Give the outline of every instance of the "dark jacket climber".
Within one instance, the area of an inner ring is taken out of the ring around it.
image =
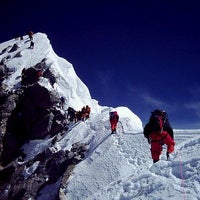
[[[161,110],[156,110],[151,113],[151,115],[149,121],[145,126],[143,131],[144,135],[148,140],[149,144],[151,144],[151,155],[154,163],[160,160],[159,159],[159,158],[162,152],[162,145],[165,144],[167,145],[167,158],[169,158],[169,154],[173,152],[174,150],[175,143],[174,140],[173,130],[168,120],[166,112]]]
[[[76,112],[72,107],[68,107],[67,112],[68,110],[67,116],[67,120],[68,118],[70,122],[72,122],[76,120],[75,118],[76,114]]]
[[[60,105],[61,109],[64,109],[65,99],[62,95],[60,98]]]
[[[30,43],[30,49],[33,49],[34,47],[34,42],[32,40]]]

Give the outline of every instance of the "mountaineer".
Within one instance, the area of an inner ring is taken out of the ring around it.
[[[161,153],[162,153],[162,147],[165,143],[167,146],[167,154],[166,152],[167,159],[169,158],[169,154],[173,152],[174,150],[175,143],[174,140],[173,130],[169,122],[167,117],[167,113],[165,111],[156,109],[152,112],[148,123],[145,125],[144,130],[143,132],[145,137],[147,138],[148,142],[151,146],[151,155],[154,163],[157,163],[155,162],[159,161]]]
[[[109,118],[111,126],[111,134],[112,134],[116,133],[117,124],[119,120],[119,116],[117,112],[118,111],[113,111],[109,113]]]

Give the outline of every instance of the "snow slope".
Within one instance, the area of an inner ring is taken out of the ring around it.
[[[166,161],[165,152],[165,148],[160,161],[153,165],[150,155],[150,147],[142,133],[142,122],[135,114],[125,107],[110,108],[105,106],[100,106],[97,101],[91,98],[88,88],[85,85],[77,76],[72,65],[64,59],[57,56],[51,46],[50,42],[45,34],[39,33],[34,35],[35,46],[33,50],[29,49],[29,41],[28,36],[24,36],[24,41],[11,40],[7,42],[0,44],[0,51],[17,42],[20,48],[16,51],[21,51],[22,57],[14,58],[16,52],[11,53],[7,52],[0,55],[0,59],[8,55],[12,58],[7,60],[6,65],[14,70],[12,76],[3,83],[7,86],[9,90],[14,90],[20,87],[20,77],[22,68],[33,66],[46,57],[48,64],[56,74],[57,82],[53,87],[42,77],[39,83],[50,90],[56,90],[60,96],[64,96],[67,100],[65,107],[71,106],[78,110],[87,104],[91,106],[92,110],[91,117],[85,122],[81,122],[74,124],[61,140],[54,145],[55,150],[66,149],[70,149],[73,143],[78,142],[88,143],[90,147],[85,159],[76,166],[72,174],[62,190],[63,194],[63,199],[74,200],[131,200],[135,199],[146,200],[179,200],[181,199],[200,200],[200,157],[199,153],[200,145],[200,130],[175,130],[175,135],[176,147],[175,152],[170,156],[171,161]],[[34,140],[23,146],[24,151],[29,159],[47,147],[51,141],[51,138],[44,140]],[[116,135],[110,135],[110,125],[108,120],[109,112],[114,109],[118,111],[120,118]],[[46,188],[41,193],[43,199],[50,200],[53,189],[57,185],[54,185],[50,188]]]
[[[109,134],[109,130],[103,131],[102,129],[101,135],[105,135],[103,139],[99,139],[100,145],[96,145],[89,154],[87,158],[77,166],[74,171],[74,175],[70,179],[65,192],[68,199],[103,199],[107,200],[114,199],[118,200],[147,199],[157,199],[162,200],[168,199],[172,200],[183,199],[200,199],[200,179],[199,175],[200,171],[200,158],[198,150],[200,146],[200,129],[196,137],[196,132],[190,130],[190,137],[194,134],[193,138],[185,138],[185,140],[178,144],[175,152],[171,157],[171,161],[167,161],[164,152],[161,158],[162,160],[153,166],[150,154],[149,146],[141,132],[131,132],[132,130],[128,129],[123,132],[123,125],[119,124],[118,135],[113,135],[109,136],[104,140],[105,136]],[[183,130],[181,133],[174,131],[178,138],[184,136],[185,132]]]

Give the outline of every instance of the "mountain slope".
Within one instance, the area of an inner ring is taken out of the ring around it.
[[[60,199],[83,200],[103,199],[104,200],[116,199],[125,200],[139,199],[146,200],[157,199],[161,200],[172,199],[188,199],[199,200],[200,189],[199,169],[200,171],[200,159],[198,154],[198,150],[200,146],[200,130],[175,130],[176,150],[171,156],[171,161],[166,161],[165,152],[165,147],[161,157],[161,161],[152,166],[149,146],[142,133],[142,123],[140,119],[126,107],[122,107],[112,108],[98,105],[98,101],[91,98],[89,91],[85,84],[78,78],[72,65],[64,59],[56,55],[52,48],[49,40],[45,34],[37,33],[33,35],[34,48],[30,50],[30,40],[26,34],[23,40],[15,39],[0,44],[0,59],[7,68],[9,73],[6,74],[2,82],[2,87],[9,93],[16,93],[23,89],[21,73],[23,68],[29,69],[30,68],[44,67],[44,71],[49,69],[49,75],[39,77],[37,85],[38,85],[59,97],[63,96],[66,100],[63,108],[56,104],[51,107],[45,108],[45,113],[57,107],[53,114],[60,112],[64,117],[67,109],[70,105],[78,111],[85,105],[90,105],[91,109],[91,114],[89,119],[84,122],[80,121],[76,123],[67,123],[67,128],[62,131],[54,131],[54,135],[47,135],[42,138],[38,138],[30,139],[20,147],[25,155],[23,159],[17,159],[12,166],[3,169],[10,169],[0,171],[0,176],[5,177],[5,172],[11,171],[10,177],[6,177],[9,182],[0,182],[1,195],[5,193],[7,199],[11,199],[12,195],[16,192],[15,197],[19,197],[26,199],[30,198],[50,200],[58,199],[58,190]],[[114,109],[118,111],[120,119],[119,121],[116,135],[110,135],[109,112]],[[84,145],[80,147],[87,148],[84,159],[80,162],[73,164],[75,154],[72,147],[76,144]],[[14,182],[18,187],[23,186],[21,191],[13,186],[7,190],[17,176],[22,178],[18,182]],[[4,124],[5,134],[8,134],[6,118]],[[16,43],[17,49],[10,51],[13,47]],[[13,166],[18,173],[11,170]],[[33,93],[31,100],[36,96]],[[55,82],[51,81],[52,75]],[[57,117],[55,121],[60,121]],[[52,177],[53,172],[57,172]],[[45,170],[42,165],[46,166]],[[29,85],[25,87],[33,87]],[[52,166],[56,168],[48,167]]]

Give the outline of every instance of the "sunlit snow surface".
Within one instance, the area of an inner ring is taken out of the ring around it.
[[[77,110],[81,109],[83,105],[90,105],[92,109],[91,117],[86,121],[71,125],[69,130],[60,141],[55,144],[56,150],[65,149],[70,149],[73,143],[78,142],[88,143],[90,147],[85,159],[76,166],[71,176],[63,189],[63,199],[72,200],[167,200],[200,200],[200,130],[175,130],[175,139],[176,145],[175,152],[170,156],[170,160],[166,162],[166,149],[164,147],[161,159],[157,164],[152,165],[152,160],[150,154],[150,147],[142,133],[142,121],[131,111],[125,107],[110,108],[105,106],[100,106],[97,101],[91,98],[89,91],[86,85],[78,78],[72,65],[66,60],[57,56],[54,52],[46,35],[41,33],[34,34],[34,41],[35,45],[33,50],[29,49],[30,44],[28,36],[24,36],[24,41],[14,39],[0,44],[0,51],[17,42],[19,49],[11,53],[7,52],[0,55],[0,59],[9,55],[11,60],[7,60],[6,65],[14,72],[4,83],[10,91],[20,88],[21,70],[32,66],[42,61],[42,59],[47,58],[46,62],[57,77],[57,82],[53,88],[45,78],[40,78],[40,84],[52,91],[57,91],[60,96],[64,96],[66,100],[65,110],[69,106],[73,107]],[[31,159],[40,152],[47,148],[52,139],[48,138],[44,140],[37,140],[31,141],[23,146],[24,151],[27,155],[27,160]],[[117,110],[120,118],[116,135],[110,135],[109,112],[112,110]],[[41,199],[50,200],[53,192],[59,185],[59,180],[56,184],[46,187],[41,193]],[[34,170],[38,163],[34,163],[33,166],[25,171],[27,177]],[[15,57],[17,52],[21,52],[22,57]]]

